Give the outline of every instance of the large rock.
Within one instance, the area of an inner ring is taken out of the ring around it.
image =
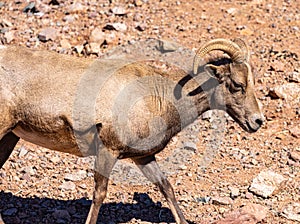
[[[286,180],[283,176],[274,172],[270,170],[266,171],[264,171],[260,172],[258,176],[254,178],[249,190],[257,195],[267,198],[271,196],[274,192],[274,191],[278,189],[281,184]]]
[[[257,204],[251,204],[253,203],[249,204],[226,215],[225,214],[225,218],[214,222],[214,224],[255,224],[262,221],[267,215],[268,211],[268,208],[264,206]]]

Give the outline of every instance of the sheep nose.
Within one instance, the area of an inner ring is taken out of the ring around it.
[[[255,121],[255,123],[259,125],[259,126],[263,126],[262,125],[264,122],[262,118],[257,118]]]
[[[252,116],[253,128],[257,130],[258,129],[263,125],[265,119],[263,115],[261,114],[255,114],[253,115]]]

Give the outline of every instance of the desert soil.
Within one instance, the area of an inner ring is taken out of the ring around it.
[[[7,45],[19,45],[34,49],[44,49],[64,54],[71,54],[75,57],[103,57],[105,53],[119,46],[132,46],[150,38],[163,40],[167,43],[176,43],[194,52],[202,43],[215,38],[242,38],[248,43],[251,50],[251,62],[256,75],[256,93],[262,105],[266,121],[260,130],[253,134],[246,133],[224,113],[210,113],[194,122],[180,134],[173,138],[166,150],[156,156],[174,188],[176,196],[186,218],[192,223],[210,223],[222,219],[232,212],[246,205],[257,204],[264,206],[266,213],[260,223],[299,223],[300,210],[299,206],[300,200],[300,107],[300,1],[288,0],[209,1],[205,0],[176,1],[124,0],[120,1],[88,0],[75,1],[67,0],[42,0],[36,1],[0,0],[0,43]],[[84,223],[91,201],[94,184],[93,179],[93,158],[80,158],[70,155],[45,149],[20,140],[11,156],[0,171],[0,210],[4,223]],[[145,180],[129,161],[124,161],[117,166],[110,181],[108,194],[99,216],[98,223],[167,223],[174,222],[166,201],[155,186]],[[253,180],[262,171],[272,171],[283,176],[285,181],[277,185],[273,194],[265,198],[249,190]],[[296,208],[288,213],[286,207],[293,204]],[[184,65],[185,57],[177,59]],[[204,165],[203,161],[204,156],[209,157]],[[138,45],[143,51],[143,45]]]

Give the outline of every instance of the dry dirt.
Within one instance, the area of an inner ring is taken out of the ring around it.
[[[167,150],[157,156],[175,190],[175,194],[186,217],[192,223],[209,223],[220,219],[230,212],[245,205],[256,203],[265,206],[268,211],[267,216],[259,223],[298,223],[283,216],[283,209],[291,203],[300,202],[300,161],[291,158],[290,153],[300,153],[300,111],[299,107],[300,39],[300,1],[293,0],[213,1],[170,1],[131,0],[125,1],[99,1],[41,0],[30,5],[28,1],[0,0],[0,40],[3,44],[20,45],[35,49],[46,49],[80,57],[98,57],[119,45],[126,45],[153,38],[176,42],[185,47],[194,50],[204,42],[216,38],[243,38],[250,46],[252,64],[256,72],[256,88],[258,97],[263,105],[266,122],[260,130],[253,134],[246,133],[230,119],[219,113],[226,128],[220,135],[222,140],[211,162],[206,164],[206,169],[199,169],[203,157],[210,149],[209,144],[215,139],[211,136],[216,134],[216,127],[209,122],[217,118],[199,119],[181,134],[172,140]],[[84,223],[90,206],[93,189],[92,158],[84,159],[41,148],[20,140],[15,150],[0,172],[0,212],[5,223]],[[129,162],[123,162],[115,171],[115,177],[110,181],[108,194],[99,216],[99,223],[165,223],[174,222],[165,200],[155,187],[134,170]],[[284,176],[286,180],[272,196],[265,199],[248,191],[252,181],[262,170],[271,170]],[[229,197],[232,187],[237,188],[240,193],[227,205],[214,204],[209,198],[216,197]],[[56,33],[48,34],[49,39],[43,43],[41,33],[47,27],[55,29]],[[280,87],[286,87],[283,95],[274,90]],[[98,40],[90,34],[98,27]],[[92,41],[96,42],[101,48],[89,45]]]

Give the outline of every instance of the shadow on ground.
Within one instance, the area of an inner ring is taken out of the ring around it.
[[[23,224],[42,223],[46,224],[59,223],[57,224],[74,223],[79,224],[84,223],[88,213],[92,201],[84,198],[76,200],[62,200],[46,198],[26,198],[15,196],[10,193],[0,192],[0,210],[4,224]],[[163,207],[160,202],[154,203],[146,193],[135,193],[134,196],[135,203],[105,203],[101,208],[97,223],[102,224],[126,223],[133,219],[154,223],[166,223],[175,222],[173,217],[169,208]]]

